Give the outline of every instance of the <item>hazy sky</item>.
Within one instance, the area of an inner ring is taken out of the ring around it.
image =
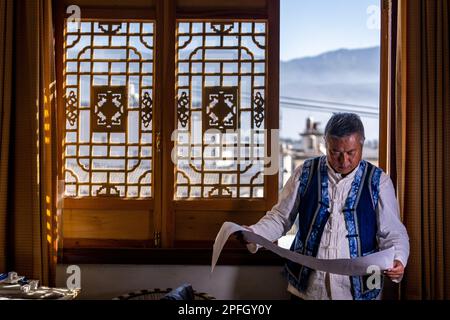
[[[285,61],[300,57],[313,56],[326,52],[342,48],[350,49],[371,47],[380,45],[380,30],[379,26],[380,20],[379,12],[380,0],[280,0],[281,5],[280,12],[281,27],[280,32],[281,39],[280,48],[280,58]],[[306,117],[312,117],[321,123],[322,130],[332,113],[312,110],[308,111],[281,108],[280,113],[281,117],[280,122],[281,136],[299,139],[299,134],[305,127]],[[378,139],[378,119],[361,117],[366,129],[366,137],[371,140]],[[365,104],[358,101],[350,101],[357,104]]]
[[[379,45],[379,11],[373,10],[380,7],[380,0],[281,0],[281,31],[281,46],[280,50],[281,60],[289,60],[295,58],[314,55],[341,48],[353,48],[370,47]]]

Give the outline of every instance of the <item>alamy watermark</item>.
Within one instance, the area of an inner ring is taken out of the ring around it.
[[[73,29],[75,29],[79,31],[81,28],[81,10],[79,6],[75,5],[71,5],[66,8],[66,13],[70,15],[67,19],[67,23],[69,26],[72,25],[72,30]],[[73,28],[74,25],[75,28]]]
[[[175,130],[172,134],[171,138],[174,144],[171,155],[172,162],[176,165],[181,160],[187,160],[192,164],[199,161],[204,161],[205,155],[208,149],[215,149],[216,152],[207,155],[208,161],[224,162],[235,163],[243,165],[256,164],[263,164],[263,175],[273,175],[279,173],[279,150],[280,146],[278,129],[264,130],[227,130],[223,131],[215,129],[209,129],[204,132],[199,142],[202,146],[202,152],[200,154],[193,152],[194,146],[192,133],[190,132]],[[182,147],[186,155],[182,156],[179,151]]]
[[[366,23],[368,29],[373,30],[380,30],[381,28],[381,11],[379,6],[377,5],[371,5],[367,7],[366,12],[368,16]]]
[[[81,289],[81,270],[79,266],[77,265],[71,265],[67,267],[66,272],[69,276],[67,277],[66,284],[67,288],[71,290],[80,289]]]
[[[367,288],[370,290],[375,289],[381,289],[381,278],[382,276],[380,267],[376,265],[370,265],[367,269],[367,274],[371,274],[370,275],[366,281]]]

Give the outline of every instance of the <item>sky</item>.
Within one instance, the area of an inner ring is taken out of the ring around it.
[[[280,0],[280,59],[285,61],[308,56],[315,56],[322,53],[343,48],[351,49],[372,47],[380,45],[380,0]],[[285,109],[281,108],[280,113],[281,117],[280,122],[280,137],[298,139],[300,132],[304,130],[307,117],[312,117],[316,121],[320,122],[320,128],[323,129],[331,114],[323,112]],[[378,140],[378,119],[361,117],[366,130],[366,138],[370,140]],[[358,104],[358,100],[352,102]]]
[[[379,15],[380,1],[376,0],[280,0],[280,18],[281,22],[280,35],[281,39],[280,56],[283,61],[301,57],[317,55],[324,52],[342,48],[354,48],[371,47],[379,45]]]

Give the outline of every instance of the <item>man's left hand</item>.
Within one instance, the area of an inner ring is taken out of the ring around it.
[[[392,281],[396,280],[398,281],[402,279],[404,272],[404,267],[402,263],[398,260],[394,260],[394,263],[393,268],[391,268],[389,269],[384,272],[386,276],[388,276]]]

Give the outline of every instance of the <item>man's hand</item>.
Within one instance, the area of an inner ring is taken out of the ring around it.
[[[404,267],[402,263],[398,260],[394,260],[394,263],[393,268],[384,271],[384,274],[389,277],[392,281],[399,281],[403,277],[404,271]]]
[[[234,234],[236,238],[242,245],[246,246],[246,245],[250,243],[246,241],[243,236],[242,231],[238,231],[234,233]],[[253,232],[249,227],[244,225],[245,226],[241,226],[243,227],[249,231]]]
[[[244,238],[242,232],[243,231],[238,231],[234,233],[235,236],[238,241],[243,245],[247,245],[248,243]]]

